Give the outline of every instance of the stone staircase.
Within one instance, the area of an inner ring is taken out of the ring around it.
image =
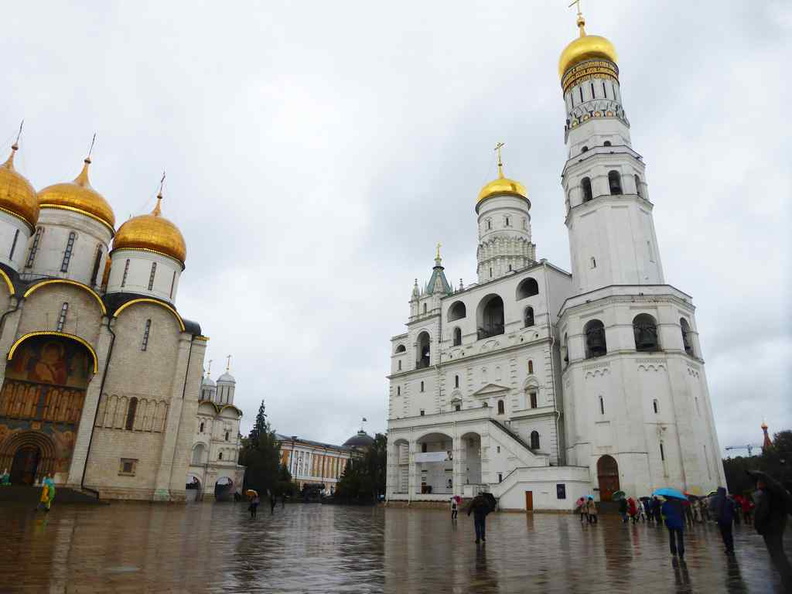
[[[27,504],[34,507],[38,504],[41,493],[41,486],[34,486],[13,485],[9,486],[0,486],[0,504],[11,503]],[[75,503],[86,504],[95,504],[99,503],[99,498],[90,492],[64,487],[56,487],[55,504],[71,504]]]

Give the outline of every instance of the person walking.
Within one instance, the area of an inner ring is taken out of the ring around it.
[[[458,505],[459,501],[457,496],[453,496],[451,499],[451,518],[453,522],[457,520],[458,512]]]
[[[628,507],[628,514],[633,524],[637,523],[637,518],[638,512],[636,502],[634,498],[630,497],[627,501]]]
[[[594,524],[598,523],[598,510],[595,502],[593,496],[589,496],[586,506],[588,516],[588,520],[590,524]]]
[[[276,497],[272,491],[269,495],[271,511],[271,515],[274,515],[274,511],[276,507],[277,503]]]
[[[475,543],[486,542],[486,517],[491,510],[490,502],[481,494],[474,497],[469,506],[468,511],[468,517],[472,513],[474,517],[474,525],[476,537]]]
[[[628,502],[623,496],[619,501],[618,506],[618,510],[624,524],[628,522]]]
[[[748,471],[756,482],[756,491],[754,495],[756,506],[754,512],[754,526],[758,534],[762,536],[773,564],[781,576],[785,591],[792,592],[792,568],[783,548],[783,535],[785,530],[788,513],[792,513],[792,496],[780,483],[762,471]]]
[[[711,504],[712,511],[719,529],[724,545],[726,555],[734,555],[733,525],[734,521],[734,508],[727,495],[725,487],[719,487],[716,494],[713,498]]]
[[[41,509],[46,512],[49,512],[55,496],[55,489],[54,482],[49,478],[45,478],[42,484],[42,489],[39,502],[37,509]]]
[[[577,500],[577,507],[576,509],[579,514],[581,524],[585,524],[588,520],[587,507],[587,501],[585,497],[582,497]]]
[[[683,506],[682,501],[674,498],[667,498],[665,502],[662,504],[661,511],[667,529],[669,533],[671,555],[674,557],[678,556],[680,561],[684,561],[685,549],[684,544],[685,512]]]
[[[661,527],[663,522],[662,521],[662,503],[657,497],[653,497],[652,506],[654,517],[657,527]]]
[[[256,518],[257,514],[257,509],[260,503],[260,496],[256,493],[251,497],[249,506],[249,510],[251,518]]]

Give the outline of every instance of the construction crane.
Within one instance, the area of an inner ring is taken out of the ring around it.
[[[745,444],[747,445],[732,446],[728,446],[724,448],[726,451],[737,450],[747,450],[749,458],[752,454],[752,450],[758,448],[762,448],[762,446],[758,444]]]

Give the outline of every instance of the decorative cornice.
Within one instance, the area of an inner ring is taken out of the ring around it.
[[[25,299],[42,287],[54,284],[64,284],[74,286],[88,292],[98,303],[103,315],[107,315],[107,309],[101,297],[91,288],[89,286],[79,282],[68,279],[51,279],[39,282],[38,282],[30,287],[23,295]]]
[[[103,219],[96,215],[86,211],[85,210],[70,206],[46,203],[39,204],[41,209],[48,208],[65,210],[84,215],[97,221],[106,227],[111,232],[111,237],[115,235],[115,230],[113,226]]]

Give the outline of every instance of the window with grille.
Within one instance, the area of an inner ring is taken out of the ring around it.
[[[141,345],[141,350],[146,352],[148,344],[150,334],[151,324],[151,319],[147,319],[145,326],[144,333]]]
[[[26,268],[32,267],[35,260],[36,255],[39,248],[41,237],[43,233],[43,228],[39,226],[36,230],[31,248],[26,264]]]
[[[170,287],[169,296],[172,300],[175,286],[176,276],[176,271],[173,271],[171,284]]]
[[[13,260],[13,258],[17,244],[20,231],[17,229],[14,236],[12,243],[11,250],[10,248],[9,260]]]
[[[128,258],[125,262],[125,264],[121,282],[121,287],[125,287],[127,279],[130,265],[130,261]]]
[[[92,271],[91,280],[91,285],[96,285],[98,277],[102,256],[102,250],[101,245],[98,245],[96,251],[94,263]]]
[[[68,302],[63,302],[61,310],[57,322],[56,331],[62,332],[65,324],[66,319],[69,306]]]
[[[68,271],[69,264],[71,259],[76,239],[76,232],[70,232],[69,235],[64,253],[60,271],[64,273]]]
[[[156,262],[153,262],[151,267],[149,283],[148,284],[148,290],[152,290],[153,287],[156,274],[157,264]]]

